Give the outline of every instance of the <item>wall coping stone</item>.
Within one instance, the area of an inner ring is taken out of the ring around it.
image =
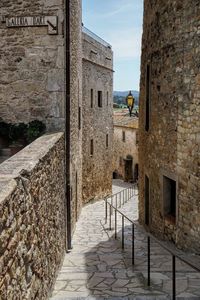
[[[56,133],[46,134],[37,139],[32,143],[27,146],[16,154],[7,160],[0,164],[0,204],[8,198],[10,194],[14,191],[17,186],[17,179],[21,178],[25,174],[30,174],[38,164],[49,152],[56,143],[63,137],[64,133],[62,132],[58,132]]]

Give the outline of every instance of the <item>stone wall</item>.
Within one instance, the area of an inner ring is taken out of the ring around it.
[[[49,294],[55,279],[58,270],[62,262],[65,250],[65,208],[64,177],[64,139],[62,133],[43,136],[14,156],[0,165],[0,271],[0,287],[2,300],[15,299],[48,299]]]
[[[64,123],[64,26],[64,8],[63,1],[41,0],[30,1],[26,0],[22,1],[2,0],[0,4],[0,38],[1,42],[0,55],[0,67],[1,71],[0,82],[0,118],[7,122],[17,123],[22,122],[27,123],[36,119],[46,122],[48,130],[58,130],[63,127]],[[7,28],[3,18],[9,17],[22,16],[58,16],[58,35],[48,35],[48,26],[38,27],[19,27]]]
[[[114,117],[114,125],[113,148],[113,160],[112,158],[113,165],[112,167],[113,171],[117,177],[121,178],[126,181],[125,170],[125,160],[126,158],[131,156],[132,158],[132,175],[130,179],[130,180],[135,181],[137,180],[137,174],[136,174],[138,166],[138,121],[137,119],[133,119],[131,124],[130,120],[130,116],[124,118],[127,119],[127,124],[125,126],[119,123],[121,123]],[[123,140],[123,132],[125,132],[125,140]]]
[[[65,71],[65,50],[66,46],[64,16],[64,1],[40,0],[36,0],[31,3],[27,0],[24,1],[2,0],[0,4],[0,10],[1,14],[0,31],[1,46],[0,53],[0,67],[1,71],[0,82],[0,120],[13,123],[28,122],[37,119],[43,121],[47,126],[47,131],[56,131],[64,128],[65,119],[65,110],[70,102],[69,114],[66,118],[70,118],[70,137],[66,143],[66,151],[69,146],[70,164],[68,175],[66,179],[71,188],[71,220],[73,230],[82,205],[82,97],[82,30],[81,21],[82,19],[81,0],[76,0],[70,1],[70,72],[69,76],[70,84],[70,99],[66,104],[65,81],[67,78]],[[48,26],[40,27],[26,27],[6,28],[5,18],[15,16],[57,16],[58,20],[58,35],[48,35]]]
[[[71,198],[71,214],[72,230],[74,230],[76,221],[81,211],[82,203],[82,129],[83,125],[82,116],[82,13],[81,0],[71,0],[70,3],[71,10],[70,13],[70,35],[71,39],[70,46],[70,110],[70,176]]]
[[[112,68],[113,64],[113,54],[111,48],[103,45],[87,34],[83,33],[83,146],[82,150],[83,160],[83,201],[86,202],[94,198],[98,198],[111,192],[112,186],[112,150],[113,132],[112,109],[113,77],[113,72]],[[102,91],[102,107],[98,107],[98,91]],[[92,138],[94,147],[93,156],[90,152],[91,145],[90,145]],[[93,89],[93,107],[91,107],[91,89]],[[108,135],[108,146],[106,146],[106,135]]]
[[[198,41],[200,23],[198,18],[200,11],[199,1],[189,2],[185,0],[177,1],[167,0],[169,1],[144,1],[144,26],[142,52],[140,103],[140,121],[139,152],[140,178],[139,184],[140,190],[140,222],[145,223],[145,175],[149,177],[150,187],[150,195],[149,212],[150,218],[149,228],[156,234],[174,241],[180,247],[199,252],[200,229],[199,225],[200,213],[199,194],[200,190],[199,167],[200,162],[199,155],[199,142],[200,126],[198,114],[200,97],[199,66],[197,62],[200,56]],[[163,187],[163,175],[176,182],[176,220],[168,218],[165,213],[163,198],[167,194]],[[146,107],[145,102],[146,96],[147,64],[150,68],[150,127],[148,131],[145,130],[145,117]]]

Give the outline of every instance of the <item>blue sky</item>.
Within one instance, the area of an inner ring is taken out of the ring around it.
[[[82,0],[83,10],[83,22],[86,27],[98,35],[112,45],[112,48],[114,52],[114,90],[131,90],[129,89],[139,90],[140,70],[141,41],[142,33],[143,11],[143,0]]]

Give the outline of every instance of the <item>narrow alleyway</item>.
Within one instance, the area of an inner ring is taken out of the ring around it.
[[[125,233],[126,237],[125,250],[121,251],[121,246],[120,239],[121,235],[120,218],[118,218],[118,238],[116,241],[113,236],[114,232],[108,230],[108,226],[105,222],[104,217],[104,200],[87,205],[83,208],[73,239],[73,248],[70,254],[66,254],[62,269],[58,275],[51,300],[72,299],[102,299],[106,298],[119,299],[135,299],[140,300],[171,299],[172,284],[171,281],[172,274],[171,269],[171,256],[157,245],[153,243],[151,254],[151,288],[147,288],[147,268],[146,245],[146,237],[141,229],[137,229],[135,233],[135,265],[131,266],[131,228],[129,223],[125,223],[126,227]],[[182,263],[177,261],[177,299],[200,299],[200,275]],[[133,197],[121,210],[133,220],[137,220],[137,197]],[[129,186],[116,180],[113,187],[113,194]]]

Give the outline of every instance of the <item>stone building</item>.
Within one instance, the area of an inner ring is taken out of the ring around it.
[[[82,123],[81,119],[82,109],[82,41],[81,0],[65,1],[37,0],[32,2],[26,1],[2,0],[0,4],[0,38],[1,42],[0,53],[0,120],[12,123],[29,122],[33,120],[40,120],[46,124],[48,132],[61,130],[65,130],[65,139],[60,135],[48,139],[48,135],[32,146],[32,144],[14,157],[0,165],[0,196],[1,228],[0,232],[1,256],[1,270],[0,275],[1,299],[46,299],[55,279],[57,271],[62,261],[65,250],[71,248],[71,238],[82,204]],[[15,281],[14,274],[18,274],[19,280]],[[36,229],[30,234],[33,223]],[[55,246],[50,246],[44,236]],[[49,255],[45,252],[48,247]],[[54,185],[56,190],[51,190]],[[9,249],[4,247],[9,244]],[[39,247],[44,251],[38,251]],[[18,221],[19,213],[21,217]],[[38,259],[34,256],[38,254]]]
[[[55,280],[56,275],[64,256],[65,251],[71,249],[71,238],[82,207],[82,196],[85,203],[93,197],[108,194],[111,190],[112,170],[110,166],[111,157],[112,135],[112,49],[105,42],[82,32],[81,0],[59,1],[45,0],[25,1],[2,0],[0,4],[0,38],[1,42],[0,55],[0,120],[11,124],[27,123],[34,120],[39,120],[46,124],[47,134],[40,138],[0,165],[0,279],[1,299],[47,299]],[[84,191],[82,195],[82,174],[84,178]],[[84,109],[82,103],[82,91],[84,95]],[[88,161],[82,165],[82,158]]]
[[[139,150],[139,158],[140,172],[139,177],[140,199],[140,222],[148,226],[150,230],[161,237],[171,240],[179,247],[195,252],[200,253],[200,155],[200,122],[199,118],[200,108],[200,70],[199,66],[200,54],[199,40],[200,14],[199,0],[189,2],[185,0],[181,1],[151,1],[145,0],[144,5],[144,27],[142,49],[141,82],[140,95]]]
[[[35,1],[30,4],[28,0],[18,3],[12,0],[6,1],[2,0],[0,6],[1,14],[0,35],[1,39],[0,60],[1,73],[0,84],[0,119],[6,122],[13,123],[27,123],[33,120],[38,120],[43,121],[46,125],[48,132],[67,129],[66,157],[68,173],[67,178],[71,181],[69,185],[71,190],[67,193],[72,197],[71,217],[72,223],[76,220],[80,210],[82,193],[81,189],[82,165],[82,126],[81,122],[82,104],[82,32],[81,17],[82,13],[80,0],[68,1],[64,4],[64,1],[53,2],[49,0]],[[27,4],[29,7],[29,13],[27,13]],[[68,38],[72,41],[69,45]],[[69,17],[70,21],[66,22]]]
[[[21,1],[19,4],[12,0],[6,1],[2,0],[0,5],[1,13],[1,26],[0,30],[1,40],[0,58],[1,74],[0,82],[1,86],[0,93],[0,117],[5,121],[13,123],[26,122],[38,119],[46,122],[48,129],[60,129],[64,124],[64,104],[65,100],[64,89],[64,38],[63,34],[64,18],[64,5],[60,2],[44,1]],[[50,21],[56,28],[55,30],[46,22]],[[30,6],[27,13],[26,5]],[[30,21],[29,16],[34,16]],[[35,23],[35,26],[31,25]]]
[[[90,31],[83,27],[83,81],[83,142],[82,146],[83,164],[83,170],[82,174],[83,182],[83,201],[87,202],[92,199],[101,197],[111,192],[112,188],[112,165],[111,165],[113,132],[112,109],[113,79],[113,53],[110,45]]]
[[[138,118],[131,116],[131,118],[127,112],[119,111],[121,112],[114,112],[114,124],[113,147],[113,167],[112,165],[113,173],[113,178],[121,178],[125,181],[134,182],[138,180]]]

